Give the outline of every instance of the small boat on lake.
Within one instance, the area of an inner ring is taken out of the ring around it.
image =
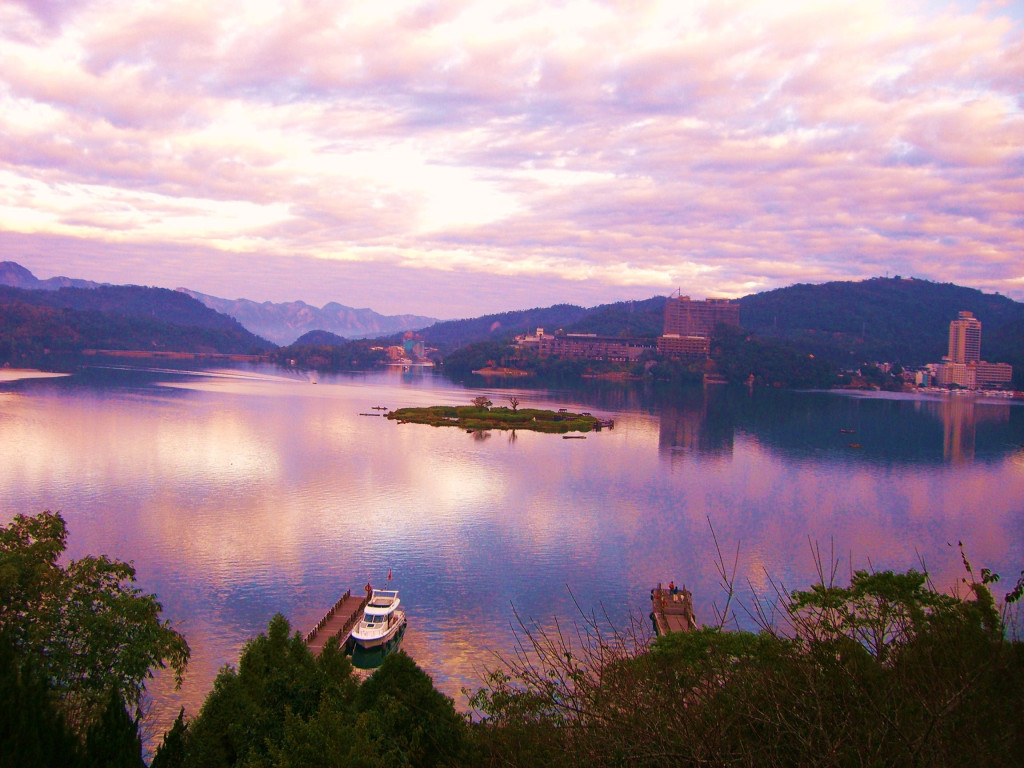
[[[364,609],[362,618],[351,634],[351,638],[356,645],[364,649],[374,648],[386,644],[406,626],[405,610],[401,609],[397,590],[374,590]]]

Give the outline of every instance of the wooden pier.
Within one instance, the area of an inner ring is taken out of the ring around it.
[[[320,654],[329,639],[337,636],[340,644],[343,649],[351,632],[359,621],[367,601],[367,596],[353,596],[349,589],[304,638],[306,644],[316,657]]]
[[[654,622],[656,631],[659,636],[672,632],[688,631],[696,628],[696,621],[692,603],[692,593],[683,586],[675,589],[664,587],[660,583],[651,591],[652,611],[651,616]]]

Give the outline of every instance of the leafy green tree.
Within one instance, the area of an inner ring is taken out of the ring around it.
[[[282,761],[287,743],[306,744],[295,735],[306,732],[305,723],[325,718],[330,721],[331,712],[347,712],[354,698],[357,683],[352,674],[352,668],[334,640],[315,658],[298,633],[290,634],[290,625],[283,616],[277,615],[271,620],[266,634],[261,634],[247,643],[240,658],[238,670],[227,668],[221,670],[198,716],[187,726],[184,766],[270,765]],[[156,756],[163,758],[163,746]]]
[[[32,659],[51,682],[70,725],[81,735],[99,718],[113,690],[132,708],[137,709],[147,681],[155,668],[171,667],[180,683],[190,653],[185,638],[160,618],[161,607],[153,595],[144,594],[134,586],[134,567],[103,556],[82,558],[61,566],[59,560],[66,547],[67,527],[61,515],[47,511],[31,517],[17,515],[9,526],[0,528],[0,633],[6,634],[19,656]]]
[[[740,765],[744,766],[847,765],[932,766],[977,764],[1016,765],[1024,745],[1024,723],[1015,714],[1024,710],[1024,644],[1009,640],[987,585],[997,577],[987,573],[980,584],[971,578],[967,597],[937,593],[920,572],[856,572],[847,587],[827,580],[786,597],[771,612],[759,605],[750,610],[763,621],[761,632],[726,632],[717,627],[666,635],[651,642],[633,630],[608,634],[592,622],[574,633],[525,628],[519,651],[471,700],[481,717],[472,730],[483,765],[636,766]],[[766,618],[779,613],[787,619],[778,625]]]
[[[364,734],[373,747],[373,753],[380,756],[382,766],[401,766],[410,765],[425,768],[446,765],[460,765],[466,734],[466,725],[462,717],[457,713],[451,700],[435,689],[430,678],[403,651],[386,656],[382,665],[359,688],[357,703],[360,711],[359,722],[365,729]]]

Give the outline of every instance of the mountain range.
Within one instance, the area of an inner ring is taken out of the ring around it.
[[[279,345],[290,345],[308,331],[323,330],[348,339],[376,338],[423,328],[436,323],[434,318],[412,315],[384,316],[370,309],[356,309],[332,301],[319,308],[300,301],[280,303],[252,301],[244,298],[232,300],[207,295],[185,288],[176,289],[191,296],[210,308],[234,318],[252,332]]]
[[[40,280],[14,262],[0,262],[0,287],[0,311],[0,340],[17,337],[21,346],[32,336],[30,320],[46,330],[51,342],[96,346],[97,313],[147,321],[150,335],[140,337],[137,327],[115,323],[99,334],[105,344],[141,344],[141,348],[187,347],[190,338],[180,328],[204,328],[206,349],[258,351],[281,343],[332,344],[347,338],[373,338],[392,344],[405,332],[419,327],[417,335],[444,353],[477,342],[507,342],[515,334],[542,329],[615,336],[658,336],[662,331],[666,296],[614,303],[588,308],[567,304],[494,314],[464,320],[432,322],[430,318],[408,315],[387,317],[368,310],[354,310],[332,302],[319,309],[301,302],[278,304],[219,299],[192,291],[106,285],[63,277]],[[1008,362],[1024,375],[1024,303],[957,285],[910,278],[896,277],[795,285],[739,298],[740,322],[746,330],[762,340],[784,345],[848,368],[870,361],[890,361],[912,366],[938,361],[947,350],[949,322],[961,311],[971,311],[982,323],[982,357],[991,362]],[[162,323],[180,327],[177,332],[153,325]],[[126,338],[118,340],[111,330],[115,325]],[[227,334],[215,342],[209,334]],[[5,305],[18,304],[17,314]],[[13,332],[4,325],[20,324]]]
[[[331,302],[319,308],[300,301],[279,303],[254,301],[242,298],[233,300],[216,297],[186,288],[176,290],[197,300],[212,310],[234,318],[252,333],[279,345],[288,345],[307,332],[313,330],[325,330],[348,339],[383,337],[432,325],[436,322],[435,318],[412,315],[385,316],[370,309],[358,309]],[[0,285],[30,290],[56,291],[62,288],[92,289],[106,285],[88,280],[57,277],[40,280],[32,272],[15,262],[0,262]]]

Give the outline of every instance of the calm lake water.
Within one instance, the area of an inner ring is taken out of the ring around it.
[[[70,527],[69,556],[103,553],[135,564],[141,589],[157,594],[166,616],[184,632],[194,652],[185,686],[175,693],[163,676],[153,683],[153,731],[160,735],[182,705],[195,714],[221,665],[236,664],[241,647],[280,612],[303,632],[348,588],[358,591],[368,579],[380,587],[390,567],[411,621],[402,646],[462,708],[461,688],[479,688],[483,671],[513,649],[515,617],[572,623],[581,609],[606,613],[616,625],[649,612],[648,590],[658,581],[682,581],[693,591],[698,620],[710,623],[722,602],[711,526],[730,563],[738,545],[740,595],[773,595],[770,579],[789,588],[806,587],[814,576],[813,544],[837,556],[842,576],[852,567],[908,569],[924,560],[938,585],[950,588],[963,574],[956,542],[962,541],[976,568],[991,567],[1011,584],[1024,565],[1024,405],[970,398],[925,399],[717,388],[669,393],[647,387],[596,384],[565,390],[514,389],[523,406],[585,410],[615,419],[615,428],[575,440],[524,431],[482,435],[387,421],[372,408],[466,403],[482,392],[501,405],[514,390],[464,388],[426,371],[400,371],[309,379],[269,367],[187,371],[98,366],[67,378],[0,381],[0,523],[45,509],[62,511]],[[739,624],[753,626],[741,610]]]

